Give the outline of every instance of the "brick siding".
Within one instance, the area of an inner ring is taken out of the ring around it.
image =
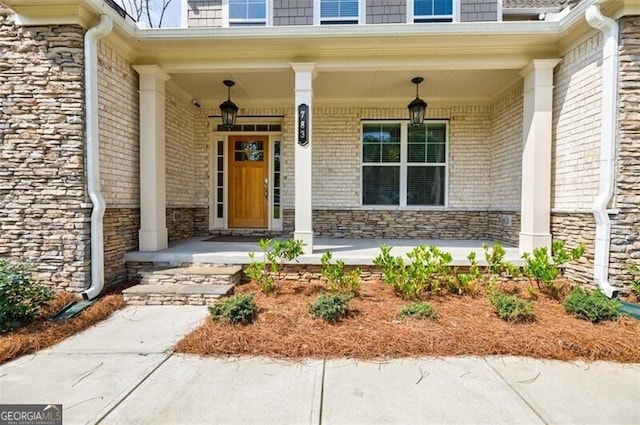
[[[554,89],[552,131],[552,208],[565,210],[582,209],[590,209],[598,190],[600,132],[602,37],[596,34],[576,47],[565,55],[554,71]]]
[[[140,202],[139,183],[139,108],[138,75],[127,60],[105,43],[99,43],[98,68],[98,93],[99,115],[101,191],[108,207],[138,207]]]

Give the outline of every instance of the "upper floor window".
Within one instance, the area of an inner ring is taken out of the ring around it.
[[[451,22],[453,17],[453,0],[413,0],[413,12],[414,22]]]
[[[229,0],[229,26],[257,26],[266,25],[266,10],[267,0]]]
[[[320,23],[324,25],[331,24],[357,24],[359,21],[359,0],[320,0]]]

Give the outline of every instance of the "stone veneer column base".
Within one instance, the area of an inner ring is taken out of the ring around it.
[[[460,239],[495,240],[509,244],[517,244],[520,218],[519,212],[505,211],[437,211],[403,210],[313,210],[314,235],[321,237],[389,239]],[[283,210],[284,234],[293,234],[293,210]]]

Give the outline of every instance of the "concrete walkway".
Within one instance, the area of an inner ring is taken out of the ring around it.
[[[261,358],[205,358],[172,354],[171,347],[208,315],[203,307],[148,306],[125,309],[98,325],[54,347],[0,366],[0,403],[63,403],[64,424],[451,424],[640,424],[640,365],[546,361],[512,357],[466,357],[403,359],[384,362],[362,362],[346,360],[287,362]]]

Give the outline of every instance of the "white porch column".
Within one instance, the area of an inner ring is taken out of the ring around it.
[[[313,96],[312,83],[314,76],[315,63],[292,63],[291,66],[295,73],[295,116],[296,140],[295,151],[295,219],[294,238],[303,241],[305,255],[313,252],[312,200],[312,100]],[[308,106],[308,115],[305,120],[300,114],[300,107],[303,103]],[[301,134],[305,129],[301,128],[301,124],[307,127],[305,136],[307,143],[301,143]]]
[[[133,67],[139,73],[140,123],[140,215],[141,227],[139,231],[139,250],[144,251],[157,251],[167,248],[168,242],[166,223],[165,162],[165,82],[171,77],[156,65],[139,65]]]
[[[521,74],[524,78],[523,135],[521,213],[521,231],[519,237],[519,248],[521,253],[530,252],[535,248],[551,245],[550,221],[551,199],[551,164],[553,88],[553,69],[559,63],[560,59],[542,59],[534,60],[522,70]]]

